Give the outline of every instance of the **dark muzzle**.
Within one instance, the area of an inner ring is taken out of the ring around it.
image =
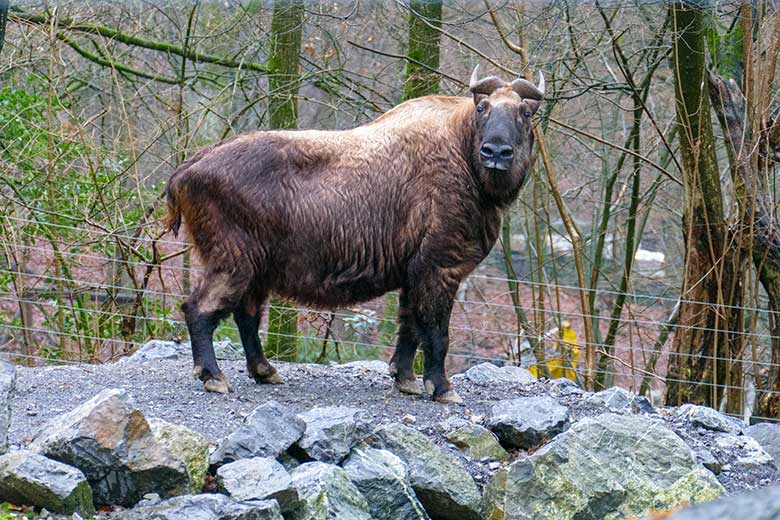
[[[513,148],[509,145],[497,143],[485,142],[480,146],[480,157],[482,165],[486,168],[504,171],[510,170],[514,156]]]

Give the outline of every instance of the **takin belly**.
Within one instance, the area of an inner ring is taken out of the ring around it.
[[[364,302],[381,296],[387,292],[398,289],[401,285],[405,263],[384,253],[378,249],[362,248],[353,246],[335,251],[325,248],[320,249],[313,247],[308,250],[301,250],[282,258],[277,257],[271,283],[271,290],[275,293],[304,305],[327,309],[342,307]]]

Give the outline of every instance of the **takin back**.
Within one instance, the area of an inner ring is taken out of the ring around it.
[[[169,227],[177,234],[182,221],[205,270],[202,280],[182,306],[191,340],[195,374],[209,391],[227,393],[230,387],[215,358],[211,336],[221,320],[232,313],[239,330],[250,376],[260,383],[280,384],[283,380],[264,355],[258,333],[263,308],[270,292],[308,307],[336,308],[370,300],[399,289],[399,336],[390,367],[397,388],[404,393],[421,394],[412,367],[418,346],[424,353],[424,389],[439,402],[461,402],[445,373],[450,315],[458,286],[489,253],[497,238],[503,213],[516,198],[528,172],[533,144],[532,118],[544,96],[544,76],[537,86],[522,78],[508,83],[494,76],[479,79],[477,66],[470,79],[471,97],[428,96],[402,103],[370,123],[345,131],[290,130],[253,132],[202,150],[172,173],[167,189]]]

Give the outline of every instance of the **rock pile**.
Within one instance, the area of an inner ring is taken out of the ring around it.
[[[482,364],[455,379],[455,384],[470,384],[483,399],[488,391],[506,398],[490,402],[477,415],[467,408],[436,405],[436,423],[408,413],[396,420],[354,405],[315,406],[300,410],[268,397],[219,441],[211,442],[186,427],[143,415],[125,389],[107,389],[46,423],[29,443],[0,456],[0,499],[65,515],[93,516],[96,506],[112,506],[114,511],[97,515],[123,520],[157,519],[240,520],[256,519],[291,520],[470,520],[557,519],[646,517],[656,511],[675,511],[688,504],[709,502],[724,494],[736,475],[755,475],[757,479],[779,480],[774,456],[780,453],[780,425],[759,425],[750,427],[708,408],[693,406],[655,410],[646,399],[617,388],[590,394],[567,380],[538,381],[524,371]],[[736,498],[679,511],[674,518],[718,520]],[[0,367],[0,440],[7,437],[7,423],[2,422],[13,387],[13,371]],[[745,502],[760,520],[762,510],[777,511],[780,492],[769,489]],[[368,380],[387,376],[378,364],[345,366],[344,372]],[[160,360],[178,349],[164,343],[141,350],[145,360]]]

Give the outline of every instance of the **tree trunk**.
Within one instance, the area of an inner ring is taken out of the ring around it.
[[[780,325],[776,314],[780,307],[780,237],[778,233],[778,223],[773,213],[767,179],[757,154],[767,147],[762,143],[755,144],[754,138],[755,134],[746,119],[746,100],[734,79],[727,81],[713,73],[709,75],[710,97],[726,140],[731,174],[740,211],[740,224],[738,228],[746,239],[760,281],[768,296],[770,311],[770,324],[772,340],[772,364],[769,368],[767,387],[759,399],[757,415],[769,417],[780,417],[780,372],[777,365],[780,348]]]
[[[729,377],[730,362],[741,349],[742,311],[732,306],[740,304],[742,291],[740,270],[735,268],[734,249],[727,235],[719,174],[715,153],[709,98],[706,91],[705,52],[705,21],[707,13],[690,3],[678,1],[671,6],[673,27],[673,64],[678,134],[682,159],[684,192],[683,231],[685,254],[678,323],[669,360],[666,401],[670,406],[692,401],[717,408],[722,397],[723,385],[741,386],[741,382]]]
[[[299,58],[301,47],[304,5],[302,0],[276,0],[273,11],[268,62],[269,106],[270,128],[275,129],[291,129],[297,127],[297,97],[299,86]],[[288,302],[278,298],[273,298],[270,304],[267,343],[267,352],[275,358],[287,361],[297,361],[297,313]]]

